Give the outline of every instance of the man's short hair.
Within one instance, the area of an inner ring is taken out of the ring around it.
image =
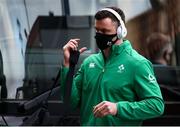
[[[119,21],[114,15],[107,11],[102,10],[101,12],[101,10],[99,11],[95,14],[95,18],[96,20],[100,20],[105,18],[109,18],[113,20],[112,21],[119,23],[117,24],[120,25],[119,22]],[[120,16],[124,23],[125,23],[125,15],[123,11],[119,8],[115,7],[107,7],[105,8],[110,8],[116,11]]]
[[[148,57],[152,60],[158,59],[158,58],[162,56],[164,52],[168,47],[171,43],[170,38],[169,36],[162,33],[153,33],[147,38],[146,42],[147,42],[148,53]]]

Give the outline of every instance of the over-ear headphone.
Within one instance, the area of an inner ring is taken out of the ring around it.
[[[127,33],[127,30],[123,21],[122,20],[120,15],[114,10],[110,8],[104,8],[100,10],[103,11],[107,11],[111,13],[119,20],[120,24],[120,26],[118,26],[117,31],[117,35],[119,39],[121,39],[125,37],[126,37]]]

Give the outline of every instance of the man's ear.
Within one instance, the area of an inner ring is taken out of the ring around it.
[[[163,53],[163,59],[167,60],[168,57],[168,53],[166,49]]]
[[[167,50],[165,50],[163,54],[163,58],[166,62],[168,65],[171,59],[171,57]]]

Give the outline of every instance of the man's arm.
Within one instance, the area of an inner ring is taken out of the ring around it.
[[[136,68],[134,76],[134,84],[135,92],[136,92],[139,99],[139,101],[135,102],[119,102],[117,103],[117,107],[118,111],[117,116],[128,119],[141,120],[147,119],[159,116],[163,114],[164,110],[164,102],[161,93],[160,88],[154,75],[154,74],[151,63],[147,61],[143,60],[145,61],[140,61],[136,66]]]
[[[143,120],[156,117],[162,115],[164,111],[164,104],[162,99],[158,98],[148,98],[141,101],[137,102],[118,102],[117,105],[117,111],[118,111],[116,116],[124,119],[137,120]]]
[[[63,52],[64,56],[63,65],[61,69],[61,75],[60,79],[61,87],[61,94],[64,95],[64,87],[68,71],[69,71],[70,61],[69,63],[70,55],[71,50],[75,50],[74,51],[78,50],[78,47],[80,39],[71,39],[63,48]],[[79,92],[81,84],[80,82],[82,77],[82,69],[80,69],[77,74],[76,78],[73,81],[72,87],[71,98],[73,107],[77,107],[76,106],[80,98]],[[84,47],[80,49],[79,52],[82,53],[88,48]]]

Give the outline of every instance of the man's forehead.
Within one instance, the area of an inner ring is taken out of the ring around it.
[[[95,25],[100,25],[98,24],[108,26],[116,25],[118,24],[111,19],[109,18],[105,18],[100,20],[95,20]]]

